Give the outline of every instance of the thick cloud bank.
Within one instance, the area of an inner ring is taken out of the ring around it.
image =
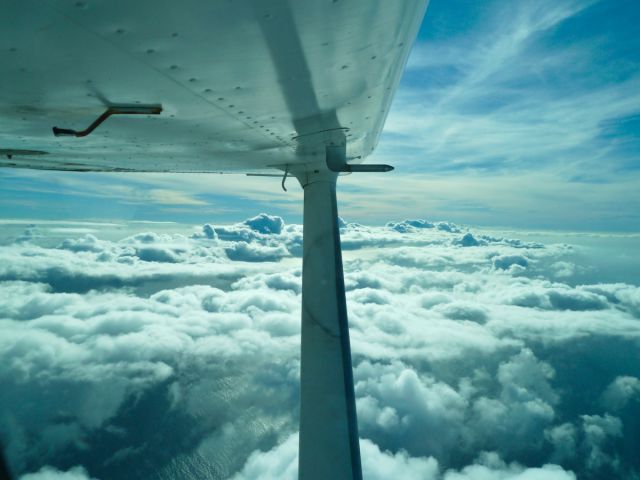
[[[461,471],[449,470],[441,473],[437,460],[433,457],[412,457],[402,450],[395,453],[383,451],[371,441],[365,439],[360,442],[363,467],[363,477],[370,480],[407,479],[438,480],[480,480],[489,479],[512,480],[576,480],[573,472],[566,471],[557,465],[548,464],[538,468],[526,468],[516,463],[507,465],[496,453],[482,452],[474,464],[464,467]],[[296,480],[298,471],[297,466],[297,449],[298,435],[292,435],[288,440],[269,452],[253,452],[242,471],[233,477],[233,480]]]
[[[13,471],[24,480],[109,478],[164,479],[175,478],[294,479],[297,474],[297,440],[302,228],[263,213],[236,225],[206,225],[191,235],[145,232],[114,241],[89,234],[52,243],[37,226],[0,248],[0,438]],[[577,247],[563,244],[542,244],[485,235],[449,223],[407,220],[376,228],[341,221],[357,403],[365,479],[556,479],[639,478],[640,466],[635,450],[640,428],[637,412],[640,405],[640,288],[630,284],[583,281],[589,266],[574,263]]]

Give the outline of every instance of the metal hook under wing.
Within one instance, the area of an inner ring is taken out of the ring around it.
[[[283,190],[286,192],[287,190],[285,186],[285,184],[289,171],[289,166],[287,163],[284,174],[282,178],[282,183],[281,185]]]
[[[130,114],[147,115],[161,114],[162,110],[162,105],[112,105],[84,130],[80,131],[69,129],[65,129],[57,127],[53,127],[53,132],[55,136],[68,136],[83,137],[88,135],[91,133],[111,115],[121,114],[132,115]]]

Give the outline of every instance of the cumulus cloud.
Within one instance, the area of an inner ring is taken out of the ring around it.
[[[233,225],[206,225],[191,235],[145,232],[110,241],[93,232],[52,243],[44,236],[30,236],[0,247],[0,381],[0,436],[13,469],[23,475],[83,475],[96,478],[173,477],[186,470],[195,478],[296,478],[301,274],[301,226],[264,214]],[[574,260],[571,247],[485,235],[451,223],[407,220],[376,228],[343,221],[345,279],[351,329],[355,383],[365,478],[515,478],[594,478],[635,475],[639,464],[625,445],[638,432],[631,406],[637,403],[640,372],[633,368],[640,331],[637,286],[626,284],[576,284],[557,272]]]
[[[73,467],[67,471],[61,471],[55,468],[48,466],[46,466],[41,468],[38,472],[26,474],[22,475],[19,480],[91,480],[87,473],[86,469],[80,466]]]
[[[412,457],[402,450],[395,453],[384,451],[371,441],[365,439],[360,441],[360,445],[363,467],[363,478],[367,480],[408,479],[431,480],[576,480],[575,474],[555,464],[546,464],[540,467],[528,468],[516,463],[507,464],[494,452],[482,452],[474,463],[466,466],[459,471],[450,469],[442,473],[437,460],[433,457]],[[297,433],[272,450],[266,452],[254,451],[241,471],[232,480],[297,480],[297,468],[298,438]]]
[[[612,463],[616,466],[619,462],[617,455],[606,452],[611,448],[610,442],[612,438],[622,437],[622,423],[619,418],[608,414],[602,415],[582,415],[582,426],[584,433],[584,441],[583,446],[587,454],[587,468],[596,470],[607,464]]]
[[[630,376],[619,376],[609,385],[603,394],[602,400],[605,406],[612,410],[618,410],[626,406],[631,401],[635,399],[640,399],[640,379]]]
[[[577,454],[577,445],[576,441],[577,435],[577,429],[572,423],[564,423],[545,430],[545,437],[550,442],[554,449],[552,459],[560,462],[572,460]]]
[[[504,270],[508,270],[515,266],[517,267],[526,268],[529,262],[527,258],[521,255],[498,255],[493,258],[493,263],[494,267],[500,269]],[[516,272],[520,269],[515,269]]]
[[[284,222],[282,218],[277,216],[273,216],[263,213],[255,217],[245,220],[243,223],[253,230],[263,234],[280,234],[284,226]]]
[[[473,415],[474,431],[489,431],[493,434],[483,442],[491,448],[507,454],[522,453],[543,449],[544,429],[553,422],[556,416],[554,408],[558,401],[558,396],[550,382],[555,373],[553,369],[548,363],[539,361],[530,350],[524,348],[521,352],[500,365],[497,370],[498,390],[495,396],[480,396],[473,404]]]
[[[354,374],[361,431],[363,435],[389,447],[397,443],[401,438],[405,447],[414,455],[442,454],[448,450],[450,446],[460,442],[463,433],[461,428],[467,403],[467,399],[452,387],[431,377],[421,378],[416,371],[401,364],[386,365],[363,362],[355,370]]]
[[[400,222],[390,222],[386,224],[387,227],[398,232],[403,233],[414,231],[418,229],[431,228],[435,228],[436,224],[426,221],[422,219],[407,219]]]
[[[438,473],[438,463],[433,457],[427,458],[415,458],[402,451],[395,454],[383,451],[371,441],[365,439],[360,442],[361,453],[363,468],[363,477],[368,480],[384,480],[392,478],[421,479],[427,480],[439,478]],[[256,451],[251,454],[241,472],[234,476],[232,480],[294,480],[298,478],[298,467],[297,463],[298,449],[298,435],[294,434],[281,444],[272,450],[266,452]]]
[[[296,480],[298,477],[298,467],[297,463],[298,449],[298,435],[292,435],[284,442],[272,451],[264,452],[256,451],[251,454],[241,472],[234,476],[232,480],[248,480],[252,479],[259,480]]]
[[[562,467],[552,464],[547,464],[537,468],[526,468],[516,463],[512,463],[508,465],[495,453],[482,452],[476,464],[465,467],[459,472],[451,471],[446,472],[443,480],[536,480],[575,480],[576,476],[573,472],[564,470]]]
[[[480,245],[480,241],[474,237],[475,236],[471,233],[467,233],[458,239],[455,239],[453,243],[464,247],[469,247],[478,246]]]

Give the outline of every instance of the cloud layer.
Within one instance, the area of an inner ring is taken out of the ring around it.
[[[286,224],[279,217],[262,214],[235,225],[205,225],[191,235],[142,232],[113,242],[87,233],[52,244],[38,227],[0,248],[0,380],[0,435],[12,468],[25,479],[72,478],[295,478],[297,471],[297,436],[302,226]],[[577,283],[582,266],[573,263],[577,247],[490,236],[446,222],[404,220],[376,228],[342,221],[346,284],[353,353],[355,385],[365,478],[468,479],[512,479],[631,478],[640,472],[633,445],[640,429],[635,413],[640,403],[640,365],[636,359],[640,332],[640,288],[630,284]]]

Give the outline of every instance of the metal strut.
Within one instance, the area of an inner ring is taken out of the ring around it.
[[[362,479],[349,335],[336,199],[336,181],[338,174],[324,166],[302,172],[293,171],[304,189],[302,300],[299,465],[299,480],[320,480],[333,479],[358,480]]]
[[[345,291],[336,195],[336,183],[339,172],[381,172],[393,170],[390,165],[350,165],[346,163],[346,146],[342,144],[326,147],[326,164],[299,170],[295,168],[290,172],[297,177],[304,190],[301,361],[301,377],[299,459],[299,480],[324,480],[328,479],[361,480],[362,474]],[[289,172],[287,167],[283,181]]]

